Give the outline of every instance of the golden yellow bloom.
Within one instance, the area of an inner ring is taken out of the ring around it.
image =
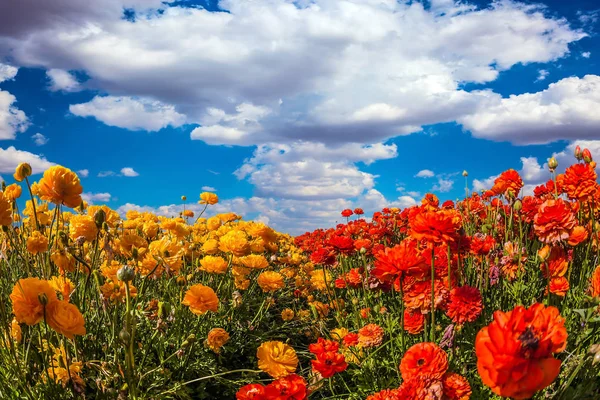
[[[207,239],[202,246],[202,252],[206,254],[212,255],[219,251],[219,242],[215,239]]]
[[[167,235],[158,240],[153,241],[149,246],[150,258],[156,257],[160,259],[162,262],[172,273],[177,274],[181,268],[184,251],[183,246],[175,240],[171,240]]]
[[[200,260],[200,266],[201,264],[200,270],[210,273],[223,274],[227,271],[228,265],[227,261],[221,257],[215,256],[206,256]]]
[[[327,286],[331,286],[332,282],[332,278],[331,274],[327,271],[321,269],[315,270],[310,273],[310,277],[312,286],[317,290],[323,291],[327,289]]]
[[[32,254],[37,254],[46,251],[48,247],[48,238],[36,230],[32,232],[32,233],[27,239],[27,250]]]
[[[50,286],[56,291],[62,294],[64,300],[68,300],[72,292],[74,291],[75,287],[70,279],[62,276],[53,276],[49,281]]]
[[[209,331],[208,336],[206,341],[206,345],[214,352],[218,354],[222,346],[226,344],[230,340],[230,336],[227,331],[221,328],[214,328]]]
[[[12,212],[12,202],[7,198],[3,192],[0,192],[0,226],[9,226],[13,223]]]
[[[289,308],[287,308],[283,310],[281,314],[281,317],[283,321],[289,321],[293,319],[295,315],[293,310]]]
[[[206,224],[208,230],[210,231],[214,231],[218,229],[222,224],[222,223],[221,219],[217,216],[215,216],[207,219]]]
[[[202,199],[198,202],[201,204],[213,205],[218,203],[218,196],[214,193],[208,192],[204,192],[200,194],[200,199]]]
[[[8,186],[7,186],[4,192],[5,197],[11,201],[15,201],[16,200],[20,197],[22,193],[22,189],[20,185],[16,184],[12,184]]]
[[[191,312],[197,315],[203,315],[208,311],[217,312],[219,303],[218,297],[212,288],[201,284],[197,284],[190,287],[190,288],[185,294],[182,304],[188,306],[189,306]]]
[[[263,255],[251,254],[240,258],[240,261],[245,267],[253,269],[264,269],[269,265],[267,260]]]
[[[74,339],[74,335],[86,335],[85,322],[83,316],[76,306],[70,303],[66,300],[60,300],[48,305],[47,322],[49,326],[59,333],[70,339]]]
[[[11,322],[11,330],[10,334],[12,339],[17,343],[20,343],[22,339],[22,331],[20,326],[16,318],[13,318]]]
[[[258,367],[275,379],[284,377],[295,372],[298,364],[298,359],[295,351],[291,346],[279,341],[268,341],[270,342],[265,342],[257,349]]]
[[[115,211],[105,205],[92,205],[88,207],[86,212],[88,216],[94,217],[96,213],[100,210],[104,211],[105,215],[105,221],[110,228],[114,228],[118,224],[121,219],[120,215]]]
[[[103,298],[107,299],[114,303],[119,302],[125,302],[126,298],[126,288],[124,282],[117,280],[115,276],[115,280],[109,280],[103,284],[100,288]],[[130,291],[130,297],[137,297],[137,288],[130,283],[129,287]]]
[[[69,225],[69,232],[72,239],[76,240],[80,237],[84,237],[86,241],[91,242],[97,238],[98,229],[94,220],[92,216],[86,215],[75,215],[71,217]]]
[[[39,182],[40,199],[48,201],[57,204],[63,204],[71,208],[75,208],[81,205],[82,201],[81,194],[83,190],[78,177],[74,172],[67,168],[60,166],[53,166],[46,170],[42,178]]]
[[[249,246],[246,233],[242,231],[238,230],[232,230],[220,238],[219,245],[220,250],[224,252],[230,252],[239,257],[246,255],[249,251]]]
[[[257,279],[258,284],[264,292],[273,292],[280,289],[284,288],[285,286],[283,275],[277,272],[273,271],[265,271],[260,274]]]
[[[341,327],[343,328],[337,328],[330,331],[330,335],[333,340],[340,341],[349,333],[348,329]]]
[[[193,218],[194,216],[194,212],[191,210],[184,210],[183,213],[182,213],[184,217]]]
[[[16,283],[10,296],[13,307],[13,313],[17,321],[25,323],[28,325],[34,325],[41,321],[44,317],[44,302],[47,308],[53,303],[58,301],[56,293],[52,288],[47,281],[32,277],[30,278],[21,279]]]
[[[63,249],[57,249],[52,252],[51,259],[55,264],[58,268],[61,273],[63,273],[66,271],[73,272],[75,268],[75,261],[74,257]]]
[[[249,279],[241,278],[235,278],[234,281],[235,288],[239,290],[247,290],[250,284],[250,280]]]
[[[26,177],[29,177],[32,173],[32,169],[29,163],[20,163],[16,168],[13,176],[15,180],[19,182],[23,181]]]

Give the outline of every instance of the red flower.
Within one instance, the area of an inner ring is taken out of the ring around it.
[[[240,388],[236,394],[236,400],[265,400],[265,387],[260,384],[249,384]]]
[[[538,212],[534,218],[534,228],[539,240],[545,243],[555,243],[569,238],[571,230],[576,226],[577,221],[571,209],[570,204],[559,198],[555,200],[546,200],[539,208]]]
[[[364,213],[363,209],[361,208],[355,208],[354,210],[354,214],[359,215],[363,215]]]
[[[476,338],[475,346],[478,370],[484,384],[490,387],[497,395],[519,399],[527,399],[553,382],[560,372],[561,361],[555,358],[552,354],[562,352],[566,346],[567,332],[558,309],[537,303],[526,309],[522,305],[509,312],[496,311],[492,323],[480,330]]]
[[[470,248],[471,253],[477,255],[486,255],[494,248],[496,243],[493,237],[491,236],[480,233],[476,233],[471,239]]]
[[[438,346],[434,343],[428,342],[425,342],[414,345],[406,351],[400,365],[401,377],[406,381],[418,376],[424,376],[435,379],[441,379],[448,369],[448,359],[446,353]]]
[[[597,189],[597,175],[591,164],[574,164],[566,169],[565,173],[560,176],[560,183],[568,197],[575,200],[583,200],[593,196]]]
[[[404,311],[404,328],[408,333],[413,334],[418,334],[422,332],[424,328],[424,322],[425,318],[423,314],[418,310],[412,310],[408,310],[408,309]]]
[[[433,211],[421,212],[414,217],[410,223],[410,235],[417,240],[424,240],[436,243],[441,243],[454,242],[458,235],[458,231],[460,227],[460,218],[456,212],[452,210],[442,210],[440,211]]]
[[[348,347],[352,346],[356,346],[359,342],[359,338],[358,334],[354,333],[348,333],[345,337],[344,335],[343,342],[344,346]]]
[[[303,400],[307,399],[307,385],[305,379],[296,374],[292,374],[275,381],[265,387],[265,395],[264,400]]]
[[[472,392],[471,388],[468,381],[462,376],[458,374],[449,372],[444,375],[442,379],[443,388],[444,396],[449,400],[469,400]]]
[[[380,392],[369,395],[366,399],[367,400],[401,400],[403,399],[399,397],[399,390],[397,389],[385,389],[381,391]]]
[[[442,383],[439,379],[433,378],[427,375],[419,375],[404,381],[398,390],[398,396],[400,399],[421,400],[425,400],[442,399],[443,393],[443,388]]]
[[[481,314],[483,307],[481,294],[477,288],[466,286],[454,288],[450,291],[449,300],[446,313],[452,320],[455,324],[462,324],[475,321]]]
[[[324,352],[319,354],[318,353],[316,360],[311,360],[311,362],[313,369],[321,374],[325,378],[330,378],[336,373],[342,372],[346,370],[347,366],[344,355],[336,352]]]
[[[523,182],[517,171],[513,169],[509,169],[509,170],[502,172],[500,176],[494,181],[494,185],[491,190],[494,194],[499,195],[503,194],[507,197],[512,196],[517,197],[520,191],[523,186]]]
[[[309,351],[317,356],[322,353],[327,352],[338,352],[339,348],[338,342],[331,340],[327,340],[319,337],[317,343],[313,343],[309,345]]]
[[[425,259],[418,250],[414,241],[408,241],[406,240],[392,248],[387,248],[382,252],[377,253],[375,261],[375,267],[370,273],[382,281],[392,281],[397,279],[403,274],[424,278],[430,271]]]
[[[351,216],[352,214],[353,216],[353,211],[350,209],[344,209],[341,213],[342,216],[347,218]]]

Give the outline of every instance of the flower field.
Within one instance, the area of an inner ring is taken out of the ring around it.
[[[380,400],[410,399],[453,400],[480,399],[600,399],[600,195],[595,164],[588,149],[576,149],[572,166],[558,166],[553,158],[547,163],[554,177],[529,195],[522,194],[523,182],[515,170],[504,171],[487,192],[469,193],[467,172],[465,200],[440,202],[436,195],[426,194],[420,205],[405,209],[386,208],[367,217],[360,208],[340,211],[346,223],[294,237],[275,231],[261,222],[245,221],[234,212],[214,215],[210,208],[220,200],[214,193],[203,192],[199,199],[205,210],[197,216],[183,205],[180,214],[167,217],[132,210],[123,216],[105,206],[87,205],[81,198],[83,188],[75,172],[60,166],[50,167],[36,183],[28,163],[17,166],[12,184],[4,183],[0,197],[0,399],[229,399],[248,400],[355,399]]]

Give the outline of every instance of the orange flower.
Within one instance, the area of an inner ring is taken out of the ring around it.
[[[392,248],[387,248],[377,253],[375,261],[375,267],[370,273],[383,282],[388,281],[392,281],[398,278],[403,274],[407,274],[421,279],[426,277],[430,272],[429,266],[426,262],[425,258],[420,254],[416,246],[416,241],[405,240]]]
[[[61,293],[63,299],[68,300],[71,294],[75,288],[72,281],[70,279],[63,276],[53,276],[49,281],[50,286],[57,292]]]
[[[547,200],[541,204],[537,213],[534,218],[534,228],[539,240],[545,243],[555,243],[569,238],[571,230],[576,226],[577,222],[569,204],[560,198],[555,200]]]
[[[26,323],[28,325],[34,325],[41,321],[44,317],[44,306],[42,301],[46,303],[47,308],[54,302],[58,301],[56,293],[47,281],[32,277],[30,278],[21,279],[16,283],[10,296],[13,306],[13,313],[18,322]]]
[[[600,297],[600,265],[595,268],[591,278],[589,292],[590,292],[590,296],[595,297]]]
[[[284,377],[295,372],[298,364],[298,359],[295,351],[291,346],[279,341],[269,341],[261,344],[261,346],[257,349],[258,367],[272,377],[277,378]]]
[[[492,323],[480,330],[476,338],[475,346],[478,370],[484,384],[490,387],[497,395],[519,399],[527,399],[553,382],[560,372],[561,361],[553,357],[553,353],[562,352],[566,346],[567,332],[558,310],[554,307],[547,307],[537,303],[526,309],[521,305],[508,312],[496,311]]]
[[[15,201],[16,200],[20,197],[22,193],[22,187],[16,184],[12,184],[8,186],[7,186],[5,190],[4,189],[4,194],[7,199],[11,201]]]
[[[18,181],[18,182],[22,182],[25,178],[29,177],[32,173],[32,169],[29,163],[21,163],[16,167],[15,172],[13,175],[14,179]]]
[[[53,328],[57,332],[65,336],[70,339],[74,339],[74,335],[86,335],[85,322],[83,316],[76,306],[70,303],[66,300],[59,300],[48,305],[48,316],[47,321],[49,326]]]
[[[240,261],[245,267],[253,269],[262,269],[266,268],[269,264],[267,260],[264,255],[255,254],[251,254],[240,258]]]
[[[200,194],[200,199],[202,199],[198,202],[201,204],[213,205],[218,203],[218,196],[214,193],[208,192],[204,192]]]
[[[71,238],[75,240],[82,236],[85,240],[91,242],[96,239],[98,233],[98,229],[93,217],[88,215],[75,215],[70,218],[69,224],[69,231]]]
[[[469,400],[472,393],[472,391],[468,381],[462,376],[458,374],[449,372],[444,375],[442,379],[443,388],[444,396],[450,400]]]
[[[40,199],[48,201],[57,204],[63,204],[71,208],[75,208],[81,205],[82,201],[81,194],[83,190],[77,175],[69,169],[61,166],[53,166],[46,170],[42,178],[39,182]]]
[[[584,200],[594,195],[598,186],[596,181],[597,175],[593,167],[589,164],[581,164],[577,163],[567,168],[564,174],[559,177],[561,186],[569,198],[575,200]]]
[[[408,333],[416,335],[422,332],[424,328],[424,322],[425,318],[423,314],[418,310],[414,310],[412,311],[408,309],[404,311],[404,328]]]
[[[417,240],[424,240],[436,243],[454,242],[458,234],[457,232],[460,227],[460,220],[453,210],[443,210],[439,211],[428,211],[417,214],[410,223],[410,235]]]
[[[513,169],[509,169],[509,170],[502,172],[500,176],[494,181],[494,184],[491,190],[495,195],[499,195],[503,194],[507,197],[512,196],[517,197],[520,191],[523,186],[523,182],[517,171]]]
[[[3,192],[0,192],[0,226],[9,226],[13,223],[12,212],[12,205],[10,199],[7,198]]]
[[[446,312],[455,324],[462,324],[475,321],[481,314],[483,307],[481,294],[477,288],[466,286],[453,288],[450,293],[448,306]]]
[[[543,276],[547,278],[559,277],[564,276],[567,270],[568,266],[568,261],[567,256],[563,249],[559,247],[552,247],[548,258],[546,262],[541,264],[540,267],[542,270]]]
[[[201,267],[198,269],[209,273],[222,274],[226,273],[228,266],[228,262],[221,257],[217,256],[211,256],[210,255],[203,257],[200,261]]]
[[[399,393],[400,392],[396,389],[385,389],[381,391],[368,396],[365,400],[400,400]]]
[[[48,238],[36,230],[27,238],[27,251],[32,254],[37,254],[41,252],[46,252],[48,245]]]
[[[264,292],[273,292],[283,288],[285,285],[283,277],[280,273],[273,271],[267,271],[260,274],[257,279],[258,284]]]
[[[561,297],[564,297],[569,289],[570,289],[570,285],[568,281],[563,275],[559,277],[554,277],[550,280],[549,285],[549,289],[550,293],[552,293]]]
[[[408,381],[417,376],[426,376],[435,379],[441,379],[448,369],[448,361],[447,354],[438,346],[434,343],[428,342],[424,342],[411,346],[406,352],[401,360],[400,369],[403,380]]]
[[[221,347],[225,345],[229,340],[230,336],[228,332],[221,328],[214,328],[209,331],[208,336],[206,340],[206,344],[211,350],[217,354],[220,353]]]
[[[588,237],[588,233],[585,227],[578,225],[572,230],[568,239],[568,244],[571,246],[576,246],[585,241]]]
[[[383,341],[384,335],[384,331],[379,325],[375,324],[369,324],[359,329],[358,334],[358,339],[359,345],[362,345],[364,347],[375,347],[381,345]]]
[[[191,312],[197,315],[203,315],[208,311],[217,312],[219,303],[219,299],[213,289],[207,286],[201,284],[197,284],[190,287],[190,288],[185,294],[182,304],[188,306],[189,306]]]

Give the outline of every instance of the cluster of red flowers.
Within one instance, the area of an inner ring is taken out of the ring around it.
[[[324,378],[329,378],[337,373],[345,371],[347,367],[344,355],[339,352],[339,344],[335,341],[319,338],[317,343],[309,344],[309,351],[315,355],[316,359],[311,361],[313,370],[319,373]]]
[[[292,374],[276,380],[265,386],[261,384],[249,384],[240,388],[236,394],[236,400],[305,400],[307,397],[307,384],[304,378],[296,374]]]

